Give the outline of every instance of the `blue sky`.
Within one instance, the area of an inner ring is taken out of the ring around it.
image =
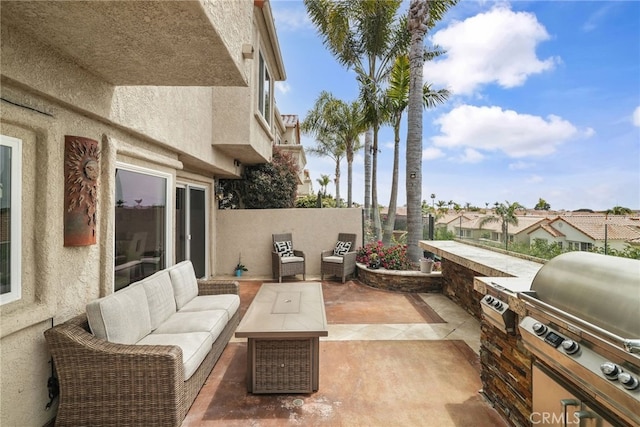
[[[453,94],[445,105],[423,112],[422,198],[429,201],[433,192],[437,199],[482,207],[498,202],[517,202],[532,209],[541,197],[555,209],[575,210],[581,208],[604,210],[618,205],[640,210],[640,1],[519,1],[513,2],[461,1],[428,36],[429,40],[445,49],[447,54],[424,65],[424,79],[436,88],[448,88]],[[286,81],[276,83],[276,102],[281,114],[296,114],[303,120],[322,90],[329,91],[336,97],[349,102],[357,98],[358,88],[354,73],[340,66],[323,45],[300,0],[271,0],[278,36],[287,76]],[[389,127],[381,129],[378,177],[379,205],[389,205],[393,151],[393,131]],[[307,156],[307,164],[317,192],[319,187],[316,181],[322,173],[334,177],[335,164],[331,159]],[[361,151],[354,162],[353,201],[364,202],[364,177],[363,156]],[[404,184],[406,121],[401,130],[400,184],[398,206],[406,204]],[[340,196],[346,200],[347,167],[343,160]],[[304,147],[314,146],[314,138],[302,135]],[[335,195],[335,186],[328,189]]]

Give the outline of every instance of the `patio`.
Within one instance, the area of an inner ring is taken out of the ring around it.
[[[255,395],[247,393],[245,383],[246,361],[246,340],[234,339],[228,345],[183,422],[182,426],[245,426],[324,425],[353,426],[400,425],[443,426],[494,426],[507,425],[481,395],[479,350],[480,346],[480,323],[443,294],[404,294],[372,289],[353,279],[344,285],[336,281],[322,281],[327,318],[329,325],[329,336],[320,340],[320,390],[314,394]],[[241,313],[245,312],[262,281],[240,281]]]

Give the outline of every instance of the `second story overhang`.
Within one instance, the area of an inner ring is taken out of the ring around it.
[[[2,24],[15,27],[48,45],[90,72],[115,85],[190,86],[247,86],[247,80],[242,63],[242,41],[235,26],[250,26],[253,4],[247,0],[245,8],[231,7],[225,2],[209,0],[182,1],[18,1],[1,3]]]

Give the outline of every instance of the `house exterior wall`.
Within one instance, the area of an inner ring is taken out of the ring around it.
[[[89,301],[113,292],[114,278],[115,169],[121,163],[147,168],[167,174],[169,187],[174,195],[177,181],[197,184],[207,189],[209,197],[209,246],[215,245],[216,237],[213,182],[218,176],[239,176],[240,169],[234,160],[241,157],[213,145],[216,135],[225,133],[225,128],[250,128],[257,125],[254,117],[237,117],[219,124],[213,118],[222,114],[214,100],[219,94],[211,87],[193,86],[116,86],[79,66],[75,61],[3,19],[1,30],[2,84],[1,88],[0,133],[22,140],[22,299],[0,306],[0,425],[39,426],[47,424],[56,414],[57,399],[50,410],[45,409],[48,399],[47,380],[51,374],[50,358],[42,332],[83,311]],[[81,136],[97,141],[100,151],[100,165],[96,233],[97,244],[77,247],[64,247],[64,163],[65,135]],[[202,2],[213,22],[221,22],[217,33],[230,46],[241,46],[255,38],[251,23],[258,9],[251,0],[229,2]],[[253,72],[254,60],[240,59],[246,68],[248,81]],[[210,248],[209,271],[216,274],[213,258],[215,251]],[[239,58],[242,51],[227,53]],[[249,101],[238,98],[238,106]],[[167,258],[168,266],[175,261]]]
[[[294,249],[302,250],[306,256],[306,276],[320,276],[320,251],[334,248],[339,232],[352,233],[357,234],[356,247],[362,246],[362,210],[357,208],[329,209],[310,209],[268,209],[218,210],[216,242],[216,270],[221,274],[231,275],[240,255],[243,263],[248,269],[247,276],[257,278],[272,277],[271,262],[272,234],[285,233],[292,233]]]

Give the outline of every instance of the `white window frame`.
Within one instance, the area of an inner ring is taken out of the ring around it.
[[[0,305],[20,300],[22,296],[22,223],[21,219],[22,215],[22,140],[4,135],[0,135],[0,145],[6,146],[11,148],[11,173],[10,177],[11,181],[11,223],[10,228],[11,238],[10,242],[11,260],[10,265],[11,273],[10,292],[0,295]]]
[[[160,178],[166,179],[165,197],[166,201],[166,210],[165,233],[166,238],[165,245],[165,267],[171,267],[174,263],[174,247],[173,228],[175,213],[174,200],[175,184],[173,175],[169,173],[163,172],[153,169],[130,164],[121,162],[116,162],[115,168],[137,173],[144,174]],[[112,282],[115,288],[115,264],[112,273]],[[115,210],[114,217],[112,235],[115,236]],[[114,237],[112,250],[115,254],[115,239]]]
[[[273,109],[272,100],[272,81],[267,64],[261,51],[259,52],[258,89],[258,110],[268,125],[271,126],[271,117]],[[268,90],[268,100],[265,100],[265,95],[267,95],[266,90]],[[267,87],[265,90],[265,80],[267,83]]]
[[[209,196],[209,187],[202,185],[181,181],[176,184],[176,188],[181,188],[185,189],[185,202],[190,207],[190,189],[195,189],[204,191],[205,203],[205,235],[209,236],[210,201]],[[205,241],[205,261],[209,259],[210,248],[209,242]],[[186,245],[186,259],[191,260],[191,250],[190,245]],[[185,219],[185,223],[187,230],[191,231],[191,227],[189,215]],[[209,276],[209,262],[205,262],[205,278]],[[175,215],[175,210],[173,210],[173,211]],[[174,246],[175,248],[175,241]]]

